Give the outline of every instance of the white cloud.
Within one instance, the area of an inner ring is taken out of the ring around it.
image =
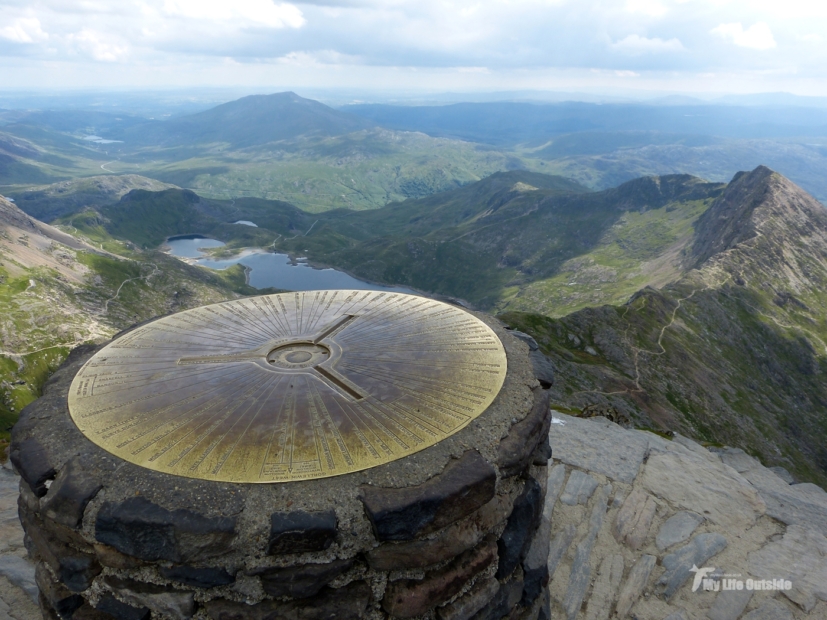
[[[302,67],[340,66],[361,64],[363,62],[358,57],[342,54],[334,50],[320,50],[315,52],[291,52],[277,59],[277,63]]]
[[[165,0],[163,9],[166,14],[211,21],[220,21],[236,19],[271,28],[298,28],[304,25],[306,21],[302,13],[295,5],[287,3],[276,4],[271,0]]]
[[[626,5],[626,10],[633,13],[641,13],[655,17],[659,17],[663,15],[667,12],[667,8],[658,0],[627,0]]]
[[[50,37],[42,28],[40,21],[36,18],[17,18],[10,25],[0,28],[0,37],[17,43],[30,44],[44,41]]]
[[[629,77],[640,77],[640,73],[634,71],[626,70],[617,70],[613,72],[616,76],[624,78]]]
[[[634,34],[626,37],[612,44],[611,47],[615,50],[631,54],[661,53],[685,51],[685,48],[679,39],[673,38],[666,40],[659,38],[647,38]]]
[[[735,45],[760,50],[766,50],[776,47],[776,42],[772,33],[768,25],[764,22],[757,22],[745,30],[740,22],[722,24],[712,29],[711,33],[731,40]]]
[[[105,40],[107,38],[102,34],[89,29],[84,29],[79,32],[68,35],[67,39],[78,49],[95,60],[103,62],[116,62],[124,58],[127,54],[128,50],[127,46],[114,44]]]

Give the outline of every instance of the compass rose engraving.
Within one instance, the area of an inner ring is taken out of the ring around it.
[[[459,308],[417,296],[379,292],[377,291],[314,291],[247,298],[199,308],[165,317],[127,333],[100,350],[76,375],[69,396],[70,414],[82,432],[97,445],[129,462],[170,474],[213,480],[257,483],[284,482],[345,474],[389,462],[425,448],[460,430],[489,406],[501,388],[506,372],[505,352],[495,333],[484,323]]]

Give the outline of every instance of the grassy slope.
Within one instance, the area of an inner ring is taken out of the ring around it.
[[[720,188],[689,177],[639,181],[610,191],[591,194],[563,179],[525,172],[500,173],[472,186],[417,201],[409,201],[367,213],[331,212],[322,216],[310,234],[277,242],[277,247],[305,255],[319,262],[345,268],[359,276],[378,281],[412,286],[420,289],[463,298],[483,308],[529,308],[559,315],[590,303],[620,300],[647,283],[664,284],[676,271],[654,267],[665,258],[675,264],[681,247],[690,239],[691,225]]]
[[[0,250],[0,444],[4,440],[19,411],[38,396],[43,383],[75,345],[88,341],[99,341],[136,322],[186,308],[260,292],[246,285],[243,269],[240,265],[218,273],[191,266],[161,253],[130,250],[107,233],[93,212],[75,218],[74,234],[96,246],[118,253],[120,257],[95,254],[63,248],[63,253],[89,268],[83,285],[73,285],[54,271],[45,268],[25,269],[14,261],[14,239],[5,239]]]

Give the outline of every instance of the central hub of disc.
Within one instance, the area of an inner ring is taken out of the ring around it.
[[[295,343],[280,346],[274,349],[267,355],[267,362],[271,365],[279,368],[290,369],[301,369],[315,366],[327,360],[330,356],[330,351],[326,346],[310,343]]]

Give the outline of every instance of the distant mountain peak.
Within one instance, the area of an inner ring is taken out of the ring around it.
[[[777,251],[794,251],[790,241],[815,235],[827,241],[827,210],[813,197],[788,179],[765,166],[760,166],[749,172],[738,172],[723,193],[699,219],[696,225],[696,234],[691,254],[692,266],[699,267],[709,260],[760,236],[765,237],[770,246]]]

